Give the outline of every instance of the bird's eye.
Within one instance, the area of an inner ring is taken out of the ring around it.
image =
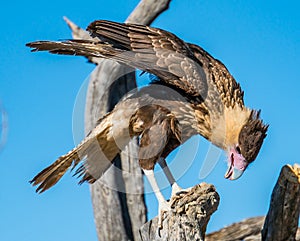
[[[241,154],[241,150],[239,146],[236,146],[236,150],[238,154]]]

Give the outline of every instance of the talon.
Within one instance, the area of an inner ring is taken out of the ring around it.
[[[159,204],[159,211],[158,222],[158,226],[159,230],[162,229],[162,225],[164,218],[164,214],[170,211],[171,211],[171,206],[169,202],[165,201]]]
[[[177,183],[174,183],[172,186],[172,191],[171,195],[172,197],[177,196],[179,196],[181,194],[187,193],[191,191],[192,188],[183,189],[180,187],[179,187]]]
[[[186,189],[182,189],[177,192],[176,191],[176,195],[178,195],[190,192],[192,188],[188,188]]]

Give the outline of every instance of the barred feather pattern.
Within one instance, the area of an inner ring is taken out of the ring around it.
[[[180,94],[184,99],[171,98],[165,92],[160,94],[160,88],[155,91],[156,95],[150,96],[142,90],[132,97],[125,99],[116,106],[113,111],[102,118],[89,136],[75,149],[58,159],[50,166],[38,174],[32,181],[33,185],[39,185],[37,191],[42,192],[55,184],[69,168],[75,169],[82,160],[84,164],[79,167],[74,174],[82,177],[81,182],[86,181],[91,183],[102,176],[103,172],[109,167],[114,157],[127,143],[132,136],[138,136],[142,138],[140,143],[142,147],[149,146],[150,149],[144,149],[145,153],[151,153],[153,142],[150,137],[164,132],[166,138],[159,140],[163,143],[163,149],[153,158],[140,158],[140,164],[147,168],[153,168],[159,156],[165,157],[174,149],[193,135],[198,133],[216,145],[225,150],[239,143],[242,153],[248,162],[252,162],[258,154],[266,134],[268,126],[263,123],[258,112],[245,107],[243,98],[244,94],[240,86],[229,72],[223,63],[213,57],[199,46],[185,42],[173,34],[164,30],[143,25],[118,23],[109,21],[99,20],[90,24],[87,29],[93,38],[92,40],[38,41],[26,44],[34,51],[48,51],[55,54],[74,55],[112,59],[116,61],[152,74],[159,78],[158,84],[169,88]],[[137,110],[141,107],[141,103],[149,105],[150,109],[145,112]],[[157,106],[167,106],[169,112]],[[134,112],[127,112],[132,108]],[[131,121],[126,122],[124,118]]]

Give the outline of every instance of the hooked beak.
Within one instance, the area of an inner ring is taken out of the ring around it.
[[[235,180],[242,176],[242,175],[248,164],[247,163],[244,157],[233,148],[233,149],[230,150],[228,164],[228,168],[225,174],[225,178],[231,180]]]

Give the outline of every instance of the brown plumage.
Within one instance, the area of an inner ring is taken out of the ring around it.
[[[244,106],[243,93],[240,86],[221,62],[215,59],[199,46],[192,44],[186,43],[171,33],[160,29],[134,24],[124,24],[107,21],[95,21],[87,28],[94,40],[69,40],[57,42],[45,41],[34,42],[26,44],[35,51],[48,51],[52,53],[111,59],[135,68],[148,72],[157,76],[159,80],[117,104],[112,112],[103,117],[95,128],[80,145],[66,155],[62,156],[55,162],[32,179],[33,185],[39,185],[37,191],[42,192],[55,184],[70,167],[75,168],[83,159],[83,164],[76,172],[79,176],[83,176],[82,181],[95,182],[110,165],[114,158],[126,145],[133,136],[139,136],[140,140],[139,162],[143,170],[153,170],[155,163],[161,158],[165,158],[173,150],[195,134],[200,134],[214,144],[228,152],[228,170],[225,177],[231,179],[239,178],[250,162],[256,158],[265,137],[268,126],[260,120],[260,113]]]

